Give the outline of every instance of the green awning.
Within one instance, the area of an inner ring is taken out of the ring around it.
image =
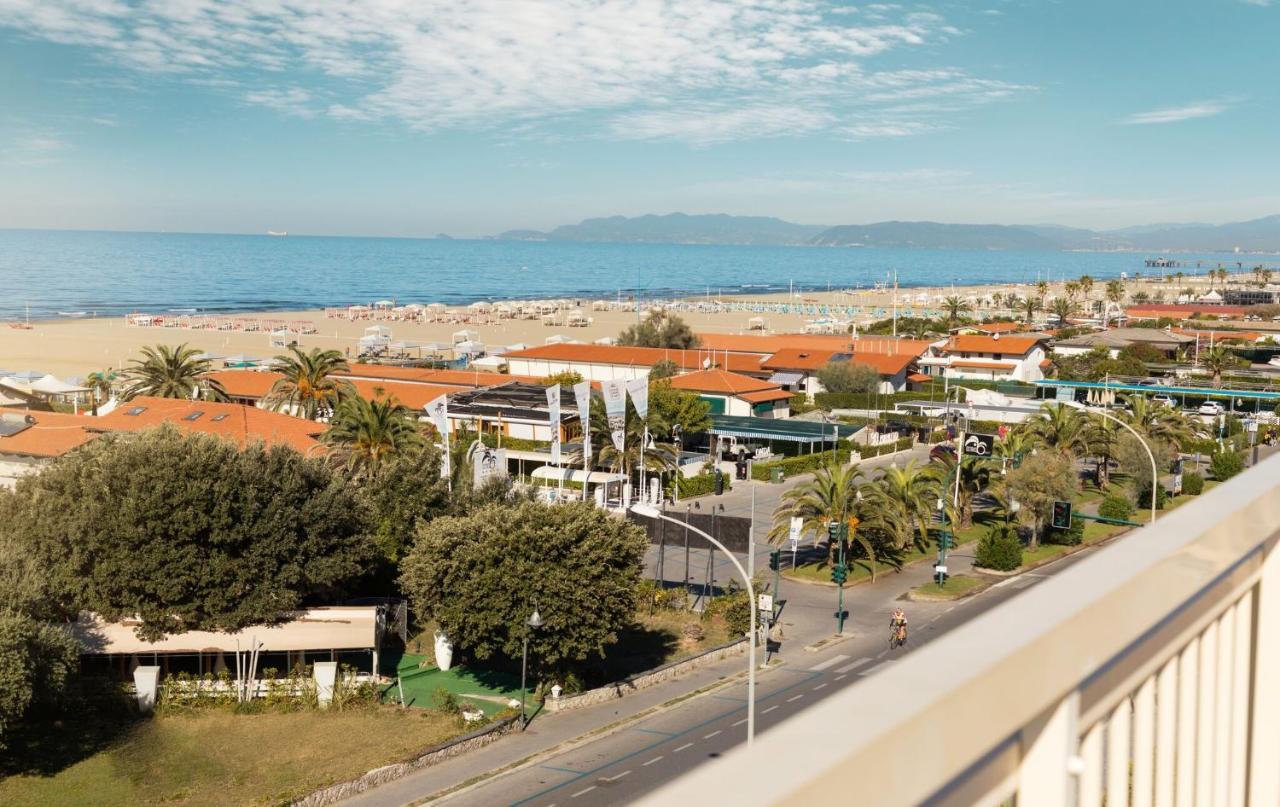
[[[802,443],[832,442],[835,437],[846,439],[858,432],[863,427],[789,419],[779,419],[711,414],[712,426],[709,432],[716,435],[759,440],[778,440]]]

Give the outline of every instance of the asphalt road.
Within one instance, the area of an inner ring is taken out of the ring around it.
[[[592,805],[615,805],[633,801],[709,759],[714,759],[745,740],[746,685],[743,681],[694,699],[583,746],[548,759],[534,766],[495,778],[477,788],[439,801],[449,805],[524,805],[588,807]],[[862,609],[851,603],[851,622],[847,629],[855,636],[813,654],[794,647],[783,653],[785,663],[757,676],[756,733],[761,733],[805,709],[819,708],[828,695],[893,666],[902,656],[1084,558],[1094,547],[1037,570],[1004,581],[975,596],[953,603],[913,603],[906,605],[913,629],[906,648],[888,650],[888,611],[893,603]],[[927,564],[913,572],[926,580],[931,572]],[[849,590],[854,598],[862,588],[870,596],[875,586],[864,586]]]

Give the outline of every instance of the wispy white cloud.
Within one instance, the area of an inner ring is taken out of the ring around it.
[[[8,142],[0,144],[0,163],[25,166],[41,166],[57,162],[61,154],[70,149],[71,145],[59,135],[48,133],[33,133],[19,135]]]
[[[1223,100],[1208,100],[1175,107],[1169,107],[1130,114],[1121,121],[1125,124],[1136,125],[1165,124],[1216,116],[1227,110],[1230,106],[1230,102]]]
[[[1028,88],[949,69],[877,71],[875,61],[888,53],[928,52],[925,47],[962,34],[938,14],[890,4],[847,7],[823,0],[457,0],[348,0],[328,3],[283,0],[0,0],[0,24],[48,41],[88,47],[112,64],[210,86],[294,116],[324,114],[347,121],[395,120],[422,131],[455,128],[507,131],[532,124],[550,125],[573,116],[608,136],[683,139],[699,143],[790,134],[873,132],[864,121],[877,108],[911,99],[950,98],[949,106],[914,111],[912,121],[891,127],[895,136],[946,127],[945,118],[960,109],[1012,96]]]
[[[1241,0],[1244,4],[1260,7],[1268,7],[1272,4],[1272,0]]]

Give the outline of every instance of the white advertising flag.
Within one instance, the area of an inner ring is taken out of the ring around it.
[[[648,382],[646,378],[639,378],[626,382],[627,392],[631,399],[633,405],[642,421],[647,419],[648,405]]]
[[[602,382],[607,420],[614,445],[620,451],[624,451],[625,444],[626,382],[619,380]]]
[[[561,460],[561,441],[560,437],[561,407],[561,387],[557,384],[546,388],[546,395],[549,412],[551,451],[552,464],[559,465]]]
[[[441,395],[426,405],[426,410],[434,426],[441,436],[442,442],[441,474],[442,478],[450,478],[450,457],[448,436],[449,432],[447,395]]]
[[[575,384],[573,388],[583,435],[582,439],[583,445],[584,463],[588,463],[591,455],[590,434],[590,418],[591,386],[589,381],[585,381]]]

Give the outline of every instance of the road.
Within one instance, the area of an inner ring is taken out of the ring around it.
[[[635,800],[708,759],[716,758],[745,740],[746,684],[742,680],[709,695],[698,697],[580,747],[549,758],[530,767],[495,778],[474,789],[436,802],[459,807],[497,804],[584,807],[619,804]],[[845,629],[854,636],[818,652],[809,652],[798,646],[784,647],[781,664],[757,677],[757,734],[803,710],[820,707],[825,698],[867,676],[889,671],[902,656],[1073,564],[1092,551],[1092,547],[1040,569],[1008,579],[972,597],[953,603],[903,603],[914,627],[907,647],[892,651],[887,648],[887,618],[897,598],[884,601],[881,586],[863,585],[846,590],[851,620]],[[788,613],[789,609],[817,610],[824,620],[831,616],[834,592],[828,588],[792,584],[793,593],[782,622],[809,622],[814,614]],[[929,580],[930,564],[920,564],[905,571],[894,583],[895,591]],[[968,559],[956,558],[958,572],[968,566]]]

